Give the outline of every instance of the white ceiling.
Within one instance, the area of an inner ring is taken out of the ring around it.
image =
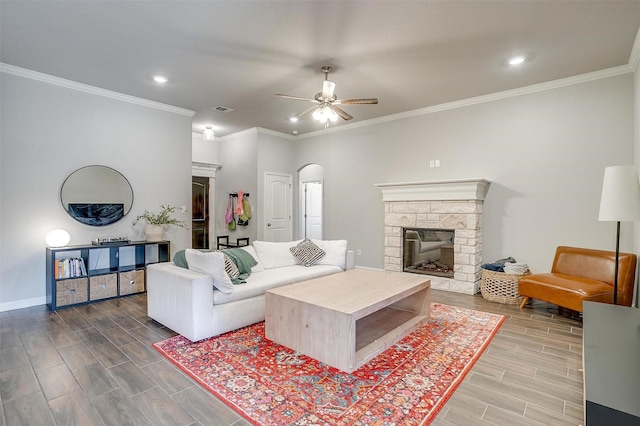
[[[335,67],[331,76],[339,98],[378,97],[380,104],[348,106],[342,108],[355,117],[350,123],[394,114],[629,64],[631,53],[640,24],[640,1],[539,1],[345,1],[312,0],[304,1],[48,1],[0,0],[0,62],[150,100],[197,111],[193,121],[194,131],[201,132],[206,124],[212,124],[219,137],[255,126],[287,133],[297,130],[300,134],[324,128],[309,117],[295,124],[287,119],[312,104],[274,97],[278,93],[311,98],[321,90],[323,77],[320,69],[324,64]],[[529,59],[518,68],[506,66],[506,59],[515,54],[524,54]],[[161,86],[151,80],[153,74],[167,75],[169,82]],[[229,113],[214,112],[210,109],[220,105],[235,109]]]

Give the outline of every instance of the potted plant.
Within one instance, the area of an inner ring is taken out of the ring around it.
[[[185,222],[172,217],[172,215],[175,211],[176,207],[168,205],[161,205],[161,211],[157,214],[145,210],[143,214],[137,216],[133,223],[134,227],[140,220],[146,221],[145,229],[146,241],[159,241],[163,240],[164,229],[166,225],[175,225],[184,228],[188,228]]]

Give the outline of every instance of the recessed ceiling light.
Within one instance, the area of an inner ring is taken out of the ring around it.
[[[289,119],[291,122],[296,122],[298,121],[298,117],[294,117],[296,116],[292,117]]]
[[[522,64],[525,60],[526,58],[523,56],[516,56],[509,59],[508,62],[511,65],[517,65]]]
[[[158,83],[165,83],[169,80],[165,77],[160,75],[155,75],[157,76],[153,76],[153,80]]]

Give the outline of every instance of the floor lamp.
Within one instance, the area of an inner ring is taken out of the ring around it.
[[[616,248],[614,286],[614,294],[613,303],[617,305],[618,285],[618,278],[620,234],[620,221],[640,221],[640,186],[635,166],[631,165],[627,166],[613,166],[605,168],[599,214],[599,221],[617,221]]]

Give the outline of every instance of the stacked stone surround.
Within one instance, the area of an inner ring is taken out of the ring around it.
[[[474,295],[480,291],[482,252],[482,216],[483,200],[489,185],[489,181],[477,180],[424,182],[397,184],[379,184],[383,191],[385,232],[384,269],[390,271],[403,271],[403,228],[454,229],[454,278],[429,276],[432,288]],[[468,189],[460,191],[460,184]],[[451,192],[445,191],[449,187]]]

